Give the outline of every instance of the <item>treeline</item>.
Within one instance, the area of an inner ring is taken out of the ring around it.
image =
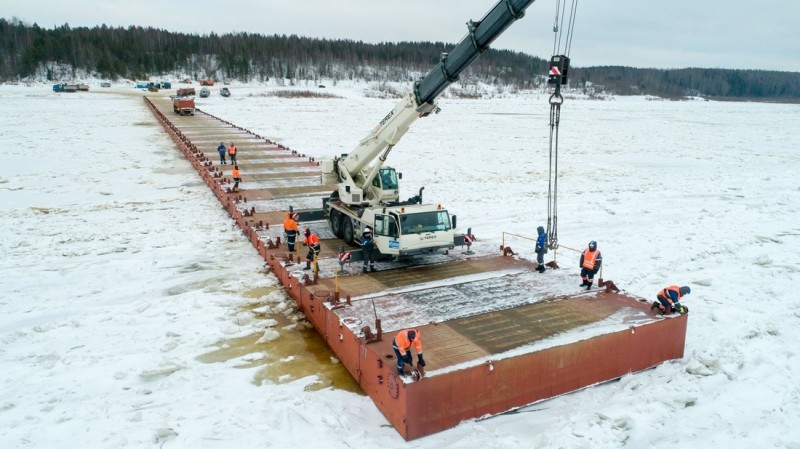
[[[454,45],[440,42],[408,42],[369,44],[358,41],[317,39],[282,35],[267,36],[249,33],[194,35],[140,27],[71,27],[67,24],[51,29],[0,18],[0,81],[31,79],[59,80],[82,73],[112,80],[121,78],[134,80],[165,76],[235,80],[246,82],[275,79],[292,83],[302,81],[324,82],[351,79],[409,82],[422,76],[436,65],[442,52],[451,49]],[[569,87],[591,94],[648,95],[672,98],[695,96],[766,101],[800,101],[800,73],[768,71],[712,69],[690,69],[666,70],[623,67],[572,67]],[[480,82],[518,89],[540,89],[546,82],[548,61],[518,52],[490,49],[462,74],[459,82],[464,86]]]

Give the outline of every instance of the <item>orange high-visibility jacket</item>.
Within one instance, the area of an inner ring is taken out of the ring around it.
[[[296,222],[291,216],[291,214],[288,214],[286,219],[285,220],[283,225],[285,231],[293,231],[297,232],[298,230],[298,226]]]
[[[237,150],[235,146],[233,145],[231,145],[228,150],[228,153],[231,155],[235,155]]]
[[[596,264],[597,257],[599,256],[600,252],[599,250],[591,251],[587,248],[583,254],[583,267],[589,270],[593,270],[595,268]]]
[[[311,233],[310,235],[304,238],[305,243],[310,247],[311,247],[319,245],[319,240],[317,236],[315,234]]]
[[[658,296],[663,298],[669,302],[669,303],[674,304],[674,302],[680,302],[680,299],[682,296],[680,292],[680,287],[676,285],[672,285],[664,288],[659,292]],[[674,293],[674,297],[678,299],[673,300],[673,296],[670,295],[670,291]]]
[[[240,172],[239,170],[234,168],[232,171],[232,176],[235,180],[235,178],[240,178]]]
[[[400,331],[396,336],[393,343],[399,351],[401,355],[405,355],[407,351],[411,348],[412,344],[413,344],[418,355],[422,355],[423,351],[422,350],[421,335],[419,331],[415,329],[409,329]],[[408,333],[412,330],[416,333],[415,339],[412,342],[408,337]]]

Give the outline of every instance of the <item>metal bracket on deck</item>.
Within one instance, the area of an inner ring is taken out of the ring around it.
[[[606,291],[606,293],[610,293],[612,291],[616,292],[620,292],[620,289],[615,285],[613,281],[600,278],[599,280],[598,287],[605,287]]]
[[[365,343],[371,343],[379,341],[382,341],[382,328],[380,319],[376,319],[376,323],[377,334],[373,334],[371,329],[368,325],[361,328],[361,330],[364,335]]]

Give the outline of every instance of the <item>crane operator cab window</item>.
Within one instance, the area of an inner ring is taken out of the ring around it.
[[[408,234],[416,234],[439,231],[446,231],[451,229],[449,214],[445,209],[435,211],[416,213],[404,215],[400,216],[401,226],[401,233],[405,235]]]
[[[387,167],[388,168],[381,168],[379,171],[379,175],[374,178],[372,182],[372,185],[377,188],[383,190],[398,190],[398,182],[397,175],[395,169]]]

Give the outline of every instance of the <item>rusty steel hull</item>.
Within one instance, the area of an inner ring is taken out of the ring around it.
[[[317,161],[200,110],[195,117],[176,117],[174,124],[162,110],[171,111],[170,103],[146,100],[146,103],[273,272],[287,292],[341,362],[398,432],[409,440],[454,427],[463,421],[491,416],[639,371],[683,356],[688,315],[661,318],[651,311],[647,300],[609,289],[574,293],[574,280],[554,269],[541,278],[531,261],[500,255],[461,256],[438,260],[425,267],[394,265],[378,273],[361,274],[359,270],[337,264],[336,254],[343,241],[320,234],[323,248],[320,273],[310,275],[297,268],[301,254],[287,252],[285,244],[278,241],[286,204],[311,203],[332,186],[309,185],[308,179],[319,173]],[[423,336],[427,375],[418,381],[398,375],[391,342],[397,331],[414,326]],[[242,192],[230,192],[230,183],[215,163],[217,142],[235,140],[239,151],[238,158],[245,182],[258,186]],[[566,280],[572,287],[566,290],[559,286]]]

